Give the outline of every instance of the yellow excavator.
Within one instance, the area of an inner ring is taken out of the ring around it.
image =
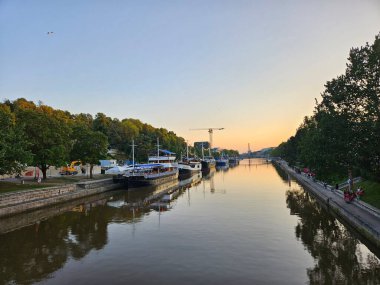
[[[82,165],[81,161],[77,160],[79,161],[73,161],[69,164],[61,168],[60,174],[63,175],[74,175],[78,174],[78,168],[75,166],[80,166]]]

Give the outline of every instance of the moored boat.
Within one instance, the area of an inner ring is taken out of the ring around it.
[[[216,163],[215,159],[211,156],[205,156],[201,161],[202,166],[202,170],[211,169],[211,168],[215,168],[216,164]]]
[[[159,149],[159,142],[157,139],[157,154],[148,156],[148,164],[136,164],[133,162],[132,168],[125,172],[124,176],[124,184],[127,184],[128,188],[140,187],[145,186],[154,186],[164,183],[178,180],[178,166],[175,162],[175,153],[165,150]]]
[[[185,159],[180,162],[178,162],[179,177],[180,179],[184,179],[188,178],[201,171],[202,167],[202,166],[201,162],[195,159]]]
[[[128,188],[132,187],[153,186],[177,180],[178,178],[178,167],[170,163],[150,163],[144,164],[137,165],[131,170],[125,173],[124,176],[128,185]]]
[[[187,153],[186,158],[182,158],[180,162],[178,162],[178,164],[179,176],[180,180],[188,178],[201,171],[202,167],[202,166],[201,162],[197,159],[193,157],[189,158],[189,153],[188,144],[187,147]]]
[[[221,157],[217,159],[216,162],[216,166],[227,166],[227,167],[229,166],[229,162],[228,159],[224,158],[225,157]]]
[[[205,156],[204,154],[204,150],[203,145],[202,143],[202,160],[201,158],[202,170],[204,172],[208,172],[211,170],[209,169],[215,168],[216,164],[216,162],[213,156],[211,156],[211,150],[209,147],[209,156]]]

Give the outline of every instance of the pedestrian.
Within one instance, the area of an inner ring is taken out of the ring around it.
[[[335,188],[336,191],[339,190],[339,185],[340,184],[336,183]]]
[[[349,192],[352,192],[351,185],[352,181],[350,177],[347,181],[348,184],[348,188]]]

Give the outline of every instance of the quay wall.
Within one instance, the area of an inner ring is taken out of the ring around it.
[[[0,221],[0,234],[2,234],[13,231],[26,226],[38,224],[41,221],[49,218],[69,211],[78,210],[78,205],[84,206],[83,209],[85,209],[89,205],[103,203],[103,200],[105,200],[112,195],[114,195],[109,192],[104,192],[97,195],[88,196],[72,200],[61,203],[54,204],[49,206],[36,209],[28,211],[26,215],[22,213],[14,215],[7,217],[3,217]]]
[[[52,187],[40,189],[13,192],[0,195],[0,218],[14,215],[19,213],[44,207],[55,204],[61,203],[91,195],[97,194],[120,188],[120,184],[114,184],[112,178],[109,178],[100,180],[81,182],[74,184],[68,184]]]
[[[345,206],[345,202],[340,202],[344,200],[341,191],[321,190],[322,186],[309,179],[305,179],[294,171],[288,166],[283,164],[286,162],[273,162],[286,172],[298,182],[320,202],[322,206],[332,211],[335,215],[339,217],[349,226],[357,231],[377,247],[380,247],[380,221],[379,210],[374,208],[363,202],[355,202],[355,212],[352,208],[348,209]],[[353,206],[351,202],[350,206]]]

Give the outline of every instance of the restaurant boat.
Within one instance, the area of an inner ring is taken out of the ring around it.
[[[177,181],[178,177],[178,164],[174,162],[176,158],[175,153],[165,150],[159,148],[159,141],[157,141],[157,154],[148,157],[148,163],[144,164],[136,164],[133,162],[132,168],[125,172],[124,176],[124,183],[128,185],[128,188],[140,187],[145,186],[153,186],[173,181]]]

